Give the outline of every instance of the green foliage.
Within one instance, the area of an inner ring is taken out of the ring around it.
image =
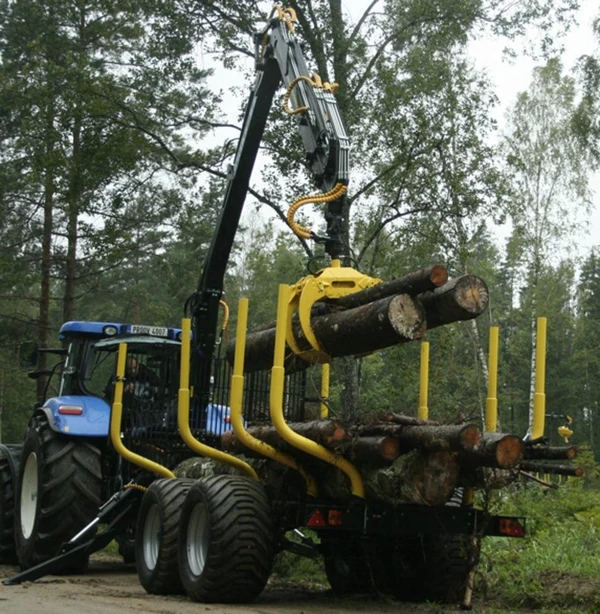
[[[597,593],[593,588],[600,580],[600,543],[597,532],[595,514],[600,504],[600,493],[596,486],[588,488],[583,480],[572,478],[553,491],[532,483],[525,483],[515,488],[501,490],[493,507],[494,512],[526,516],[527,537],[522,539],[486,538],[483,542],[480,570],[486,593],[509,606],[534,608],[569,607],[578,604],[586,611],[595,611],[599,604]]]

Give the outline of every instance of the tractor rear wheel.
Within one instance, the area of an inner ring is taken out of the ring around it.
[[[181,514],[181,527],[179,547],[179,565],[182,583],[188,596],[199,602],[241,603],[251,602],[260,595],[270,575],[275,551],[274,531],[270,506],[266,493],[262,485],[249,478],[225,475],[218,475],[199,480],[190,489],[184,502]]]
[[[14,467],[18,467],[22,445],[15,445],[13,446],[5,446],[11,448],[12,460],[6,455],[0,458],[0,564],[12,564],[17,563],[14,530],[15,496],[15,487],[16,477]]]
[[[102,474],[101,469],[101,451],[88,440],[61,435],[51,429],[46,416],[40,414],[33,418],[28,429],[23,446],[18,491],[15,512],[15,532],[17,555],[20,566],[24,569],[37,565],[50,559],[57,555],[62,544],[68,541],[95,518],[101,501]]]
[[[183,501],[194,481],[190,479],[158,479],[152,483],[142,498],[135,533],[135,557],[139,580],[147,592],[162,595],[183,593],[178,566],[178,538],[180,518]]]

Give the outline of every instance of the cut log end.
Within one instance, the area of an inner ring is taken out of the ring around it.
[[[440,286],[446,283],[448,279],[448,272],[446,267],[442,265],[433,265],[431,269],[430,278],[432,284],[436,286]]]
[[[481,440],[482,436],[481,430],[477,426],[473,425],[466,425],[463,429],[460,434],[460,438],[461,448],[465,450],[472,450],[476,448],[479,444]]]
[[[524,448],[522,440],[518,436],[506,435],[501,440],[496,443],[495,450],[495,457],[499,467],[502,468],[510,468],[515,466],[522,460],[523,456]]]
[[[401,337],[407,339],[414,339],[419,337],[422,333],[424,328],[423,321],[423,312],[415,303],[413,299],[407,295],[396,295],[390,302],[388,308],[388,316],[390,324],[396,333]]]
[[[457,287],[457,302],[467,312],[475,314],[479,314],[484,311],[489,301],[489,294],[486,286],[482,284],[477,285],[468,283],[466,277],[464,283],[459,283]]]

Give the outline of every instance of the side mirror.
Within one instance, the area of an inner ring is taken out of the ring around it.
[[[22,367],[32,368],[37,366],[39,358],[39,351],[38,344],[32,341],[30,342],[25,342],[21,344],[19,354],[19,360]]]

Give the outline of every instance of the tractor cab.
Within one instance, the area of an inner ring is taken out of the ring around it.
[[[179,373],[181,329],[104,322],[66,322],[60,329],[59,337],[64,345],[59,349],[40,349],[29,347],[24,351],[30,364],[36,362],[40,353],[58,354],[60,359],[50,370],[30,372],[32,377],[47,375],[57,395],[47,395],[41,407],[54,430],[71,435],[106,437],[109,433],[110,413],[114,392],[117,353],[120,343],[128,343],[128,367],[124,384],[124,429],[158,427],[176,428],[176,408]]]

